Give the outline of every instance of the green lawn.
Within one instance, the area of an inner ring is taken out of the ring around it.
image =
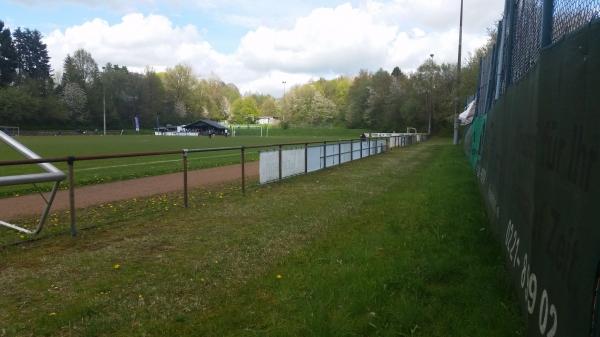
[[[75,239],[64,233],[0,249],[0,333],[10,336],[112,336],[516,336],[525,334],[516,299],[504,269],[500,245],[491,235],[474,177],[460,149],[445,141],[436,140],[272,185],[252,187],[244,198],[236,186],[228,185],[210,190],[194,191],[190,210],[182,210],[180,196],[160,196],[79,211],[81,225],[92,226]],[[66,214],[52,217],[49,233],[66,232]],[[18,238],[16,234],[0,229],[0,236]]]
[[[195,148],[230,147],[311,141],[326,140],[336,140],[342,138],[358,138],[363,130],[341,129],[294,129],[273,131],[276,136],[265,137],[247,136],[225,138],[217,137],[210,139],[206,137],[159,137],[151,135],[111,136],[31,136],[17,137],[21,142],[43,157],[58,157],[134,152],[146,152]],[[143,157],[81,162],[76,163],[76,184],[83,185],[169,173],[182,170],[181,155],[171,155],[169,156]],[[239,163],[240,159],[239,151],[222,151],[218,152],[194,154],[190,155],[189,162],[190,170]],[[0,176],[42,172],[35,164],[25,166],[0,167]],[[11,196],[34,192],[35,188],[29,185],[0,187],[0,196]],[[21,155],[15,152],[4,143],[0,143],[0,160],[22,159]],[[258,155],[257,149],[247,152],[247,161],[257,160]],[[50,190],[51,184],[40,184],[40,188],[46,191]],[[66,172],[67,164],[61,163],[55,165]]]

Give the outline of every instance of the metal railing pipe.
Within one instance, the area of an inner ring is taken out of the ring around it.
[[[188,209],[188,155],[188,151],[184,149],[182,152],[183,175],[183,187],[184,207]]]
[[[241,184],[242,192],[245,196],[245,148],[243,145],[240,150],[241,159],[240,157],[241,163]]]
[[[75,191],[74,168],[74,158],[70,157],[68,161],[68,170],[69,192],[69,198],[70,220],[70,224],[71,236],[77,236],[76,221],[75,196]]]

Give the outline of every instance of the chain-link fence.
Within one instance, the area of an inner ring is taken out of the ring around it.
[[[514,21],[513,38],[512,67],[512,78],[515,83],[526,75],[537,62],[539,56],[541,45],[542,15],[543,8],[542,0],[516,0],[514,6]]]
[[[596,19],[600,18],[600,0],[554,0],[552,39],[553,43],[559,40],[564,36],[576,30],[582,26]]]
[[[499,22],[496,42],[488,55],[481,62],[477,93],[477,115],[488,113],[495,101],[501,97],[509,86],[517,83],[532,71],[537,63],[542,49],[560,40],[566,35],[573,32],[595,20],[600,19],[600,0],[506,0],[503,20]]]

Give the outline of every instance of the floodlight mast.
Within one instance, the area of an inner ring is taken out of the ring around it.
[[[460,83],[462,56],[462,49],[463,27],[463,18],[464,0],[461,0],[460,7],[460,16],[459,33],[458,56],[457,68],[456,89],[456,97],[454,118],[453,139],[453,144],[458,146],[459,142],[459,123],[458,116],[460,104]]]
[[[35,235],[41,231],[48,215],[57,192],[60,182],[66,178],[65,174],[50,163],[41,163],[36,164],[45,171],[44,173],[19,175],[0,177],[0,186],[5,186],[43,182],[55,182],[48,199],[44,198],[46,205],[36,229],[31,230],[14,225],[0,220],[0,225],[16,230],[23,233]],[[24,156],[29,159],[41,159],[41,157],[2,131],[0,131],[0,140],[5,143]]]

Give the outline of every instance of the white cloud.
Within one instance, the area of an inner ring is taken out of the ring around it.
[[[100,65],[109,62],[140,70],[147,66],[161,70],[181,62],[190,64],[202,75],[217,75],[225,81],[237,84],[243,92],[265,92],[280,96],[282,92],[281,81],[286,80],[289,86],[322,76],[352,75],[363,69],[375,70],[381,67],[389,70],[397,65],[406,71],[413,70],[433,52],[438,62],[456,62],[457,24],[458,9],[448,9],[446,0],[419,1],[397,0],[389,2],[369,1],[359,6],[345,4],[332,8],[317,8],[305,16],[298,18],[286,28],[267,26],[257,17],[230,15],[223,17],[228,22],[253,28],[242,37],[236,51],[228,54],[218,52],[204,38],[199,27],[191,25],[176,26],[165,16],[157,15],[127,14],[119,23],[112,25],[102,19],[95,19],[66,29],[52,31],[46,39],[54,69],[60,69],[65,56],[79,48],[89,50]],[[478,0],[466,10],[464,45],[466,54],[483,44],[487,38],[485,28],[491,25],[501,12],[500,5],[489,5],[488,0]],[[475,8],[483,8],[490,7],[478,15],[472,13]],[[204,6],[216,5],[211,1],[203,1]]]
[[[273,69],[291,72],[309,72],[316,73],[335,72],[340,73],[357,72],[361,67],[366,68],[377,67],[385,63],[385,55],[390,43],[397,33],[397,29],[390,25],[375,23],[369,13],[359,10],[346,3],[333,9],[327,8],[316,9],[309,16],[298,19],[291,29],[278,30],[265,27],[261,27],[249,33],[242,39],[238,52],[239,57],[249,68],[261,70]]]
[[[160,68],[174,65],[180,62],[187,62],[199,67],[199,71],[208,71],[219,65],[221,60],[224,56],[214,51],[208,42],[204,41],[201,35],[195,27],[191,25],[180,27],[174,26],[165,16],[155,15],[130,14],[123,17],[120,23],[112,25],[102,19],[95,19],[78,26],[70,27],[64,31],[58,30],[53,31],[45,38],[52,60],[52,66],[56,69],[61,68],[61,64],[68,53],[72,53],[80,47],[90,51],[100,66],[109,62],[136,68],[143,68],[147,65]]]

